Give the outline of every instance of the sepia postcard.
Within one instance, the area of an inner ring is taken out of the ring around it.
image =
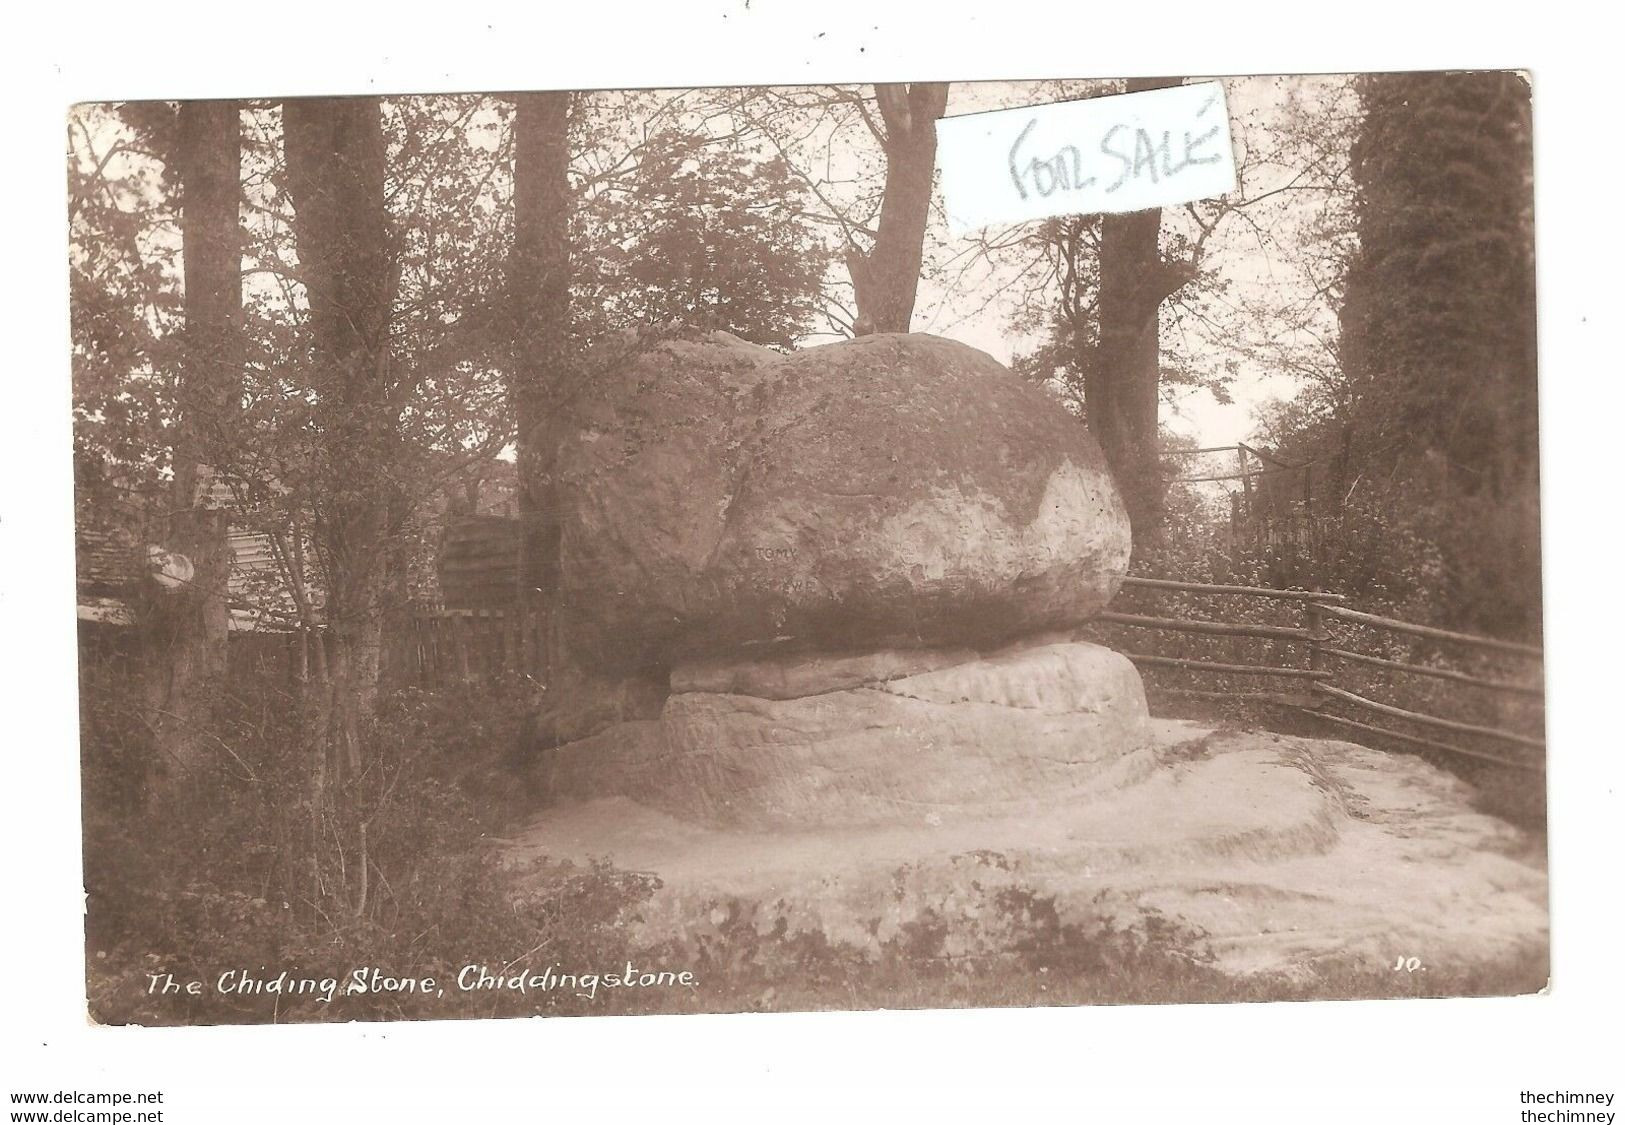
[[[96,1024],[152,1026],[470,1019],[562,1015],[1168,1004],[1527,995],[1548,987],[1547,824],[1531,77],[1518,71],[1460,71],[83,102],[66,121],[87,1006]]]

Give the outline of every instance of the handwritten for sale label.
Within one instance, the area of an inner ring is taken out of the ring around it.
[[[938,162],[950,226],[958,234],[990,226],[1068,214],[1134,211],[1180,204],[1233,192],[1238,182],[1222,83],[1209,82],[1134,93],[945,118],[938,122]]]

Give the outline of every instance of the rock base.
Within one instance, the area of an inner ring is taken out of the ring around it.
[[[1382,969],[1411,956],[1428,965],[1459,967],[1518,956],[1544,956],[1548,934],[1544,861],[1513,826],[1470,809],[1466,785],[1424,762],[1340,742],[1211,730],[1176,721],[1154,721],[1143,744],[1150,775],[1090,794],[1033,790],[975,810],[962,803],[887,823],[763,827],[698,820],[622,794],[556,805],[507,846],[511,860],[606,858],[618,868],[654,875],[661,885],[642,910],[635,939],[652,943],[705,941],[742,922],[763,935],[816,934],[872,952],[908,933],[935,933],[933,955],[963,957],[1021,949],[1039,919],[1082,930],[1151,928],[1178,934],[1193,955],[1228,973],[1304,973],[1334,961]],[[645,750],[661,743],[660,724],[632,724],[607,738],[646,737]]]
[[[1085,801],[1145,778],[1154,764],[1144,692],[1137,672],[1126,658],[1097,644],[1066,642],[1019,645],[980,657],[965,650],[892,650],[849,656],[803,656],[678,667],[659,721],[623,724],[548,754],[538,781],[553,798],[625,797],[692,823],[738,829],[777,830],[935,824],[966,813],[1018,812],[1034,799]]]

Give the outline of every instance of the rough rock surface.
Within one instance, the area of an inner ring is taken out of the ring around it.
[[[1471,811],[1466,785],[1422,761],[1345,743],[1254,733],[1219,732],[1159,719],[1153,733],[1159,767],[1146,779],[1088,802],[1036,798],[1017,813],[947,815],[934,825],[915,818],[877,826],[764,831],[702,825],[621,796],[553,807],[508,845],[510,859],[607,857],[619,868],[656,875],[662,885],[640,911],[642,940],[708,941],[723,926],[751,925],[762,935],[814,932],[870,951],[908,931],[941,933],[939,956],[997,953],[1031,940],[1032,915],[1010,911],[1009,902],[1052,902],[1062,925],[1183,933],[1193,955],[1231,973],[1302,973],[1332,961],[1384,969],[1403,956],[1456,967],[1514,957],[1544,958],[1547,934],[1546,875],[1521,833],[1500,820]]]
[[[542,787],[556,797],[625,796],[696,823],[762,829],[929,823],[972,809],[984,812],[1028,803],[1035,795],[1080,800],[1142,778],[1152,767],[1145,699],[1138,674],[1128,659],[1098,645],[1074,642],[1004,650],[982,658],[942,652],[884,652],[849,659],[781,659],[764,666],[680,668],[674,683],[734,689],[677,692],[668,698],[658,724],[625,725],[561,748],[544,759]],[[824,686],[816,693],[783,698],[785,687]]]
[[[750,695],[770,699],[789,699],[894,680],[976,660],[978,654],[968,649],[935,649],[901,650],[883,649],[876,652],[853,655],[823,654],[782,654],[747,660],[686,662],[672,669],[669,686],[672,693],[701,692]]]
[[[627,676],[607,679],[580,673],[573,669],[555,669],[555,684],[536,711],[529,718],[521,737],[528,755],[585,739],[615,725],[632,721],[658,718],[668,694],[667,685],[657,677]]]
[[[799,648],[842,651],[994,644],[1029,633],[1084,622],[1111,600],[1129,559],[1127,517],[1094,439],[1052,397],[978,350],[920,334],[871,336],[781,356],[720,333],[666,340],[628,357],[615,375],[598,380],[579,407],[578,436],[561,450],[562,576],[569,634],[580,654],[606,668],[669,667],[680,660]]]
[[[544,754],[537,778],[554,803],[508,847],[510,858],[598,859],[657,878],[658,888],[637,914],[643,942],[709,943],[721,927],[784,938],[806,933],[872,951],[901,936],[934,935],[931,954],[950,958],[1031,948],[1035,925],[1178,935],[1194,955],[1230,972],[1299,971],[1329,959],[1386,967],[1402,956],[1457,965],[1545,951],[1545,874],[1512,827],[1471,810],[1467,786],[1421,761],[1336,742],[1214,731],[1148,718],[1140,678],[1127,658],[1071,636],[1112,598],[1129,560],[1129,523],[1094,440],[1046,394],[978,351],[930,336],[872,336],[782,357],[723,335],[688,334],[633,350],[577,404],[577,435],[560,453],[562,583],[569,645],[599,672],[637,684],[599,704],[562,691],[547,731],[555,740],[596,731]]]

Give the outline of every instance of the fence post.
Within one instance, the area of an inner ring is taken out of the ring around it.
[[[428,688],[432,684],[428,659],[427,642],[425,636],[425,615],[421,612],[413,615],[412,624],[413,652],[415,660],[418,687]]]
[[[1303,513],[1304,539],[1310,575],[1316,573],[1319,563],[1319,553],[1314,520],[1313,489],[1313,463],[1304,466],[1303,496]]]
[[[1322,650],[1325,620],[1319,601],[1312,599],[1304,601],[1305,613],[1305,626],[1310,633],[1309,644],[1309,670],[1319,672],[1324,671],[1324,656]],[[1319,677],[1313,682],[1319,683]]]
[[[471,681],[467,624],[461,615],[454,614],[448,620],[452,637],[457,678],[463,685]]]

